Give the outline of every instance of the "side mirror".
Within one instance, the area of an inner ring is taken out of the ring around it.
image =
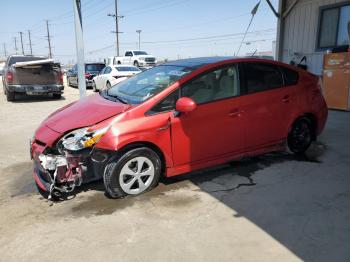
[[[197,105],[191,98],[186,97],[182,97],[178,99],[176,103],[176,111],[183,113],[187,113],[192,111],[196,109]]]

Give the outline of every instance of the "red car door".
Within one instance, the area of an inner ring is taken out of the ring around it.
[[[171,129],[173,160],[175,166],[186,164],[194,164],[199,161],[207,160],[222,156],[226,154],[240,151],[244,148],[243,133],[243,127],[239,111],[241,100],[240,93],[241,91],[239,79],[238,69],[236,65],[232,65],[209,71],[184,85],[181,89],[181,96],[191,98],[197,103],[197,107],[194,111],[174,117],[171,124]]]
[[[245,135],[248,150],[266,145],[275,143],[286,137],[286,125],[289,120],[289,116],[294,97],[289,94],[289,89],[283,87],[283,80],[281,72],[278,67],[272,64],[252,62],[246,62],[243,67],[245,79],[245,91],[246,95],[242,97],[241,103],[242,115],[246,130]]]

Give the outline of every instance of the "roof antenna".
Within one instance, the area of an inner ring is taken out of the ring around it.
[[[256,55],[257,49],[255,49],[255,50],[251,56],[252,57],[254,57],[255,53]]]

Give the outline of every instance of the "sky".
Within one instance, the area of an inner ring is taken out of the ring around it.
[[[155,56],[160,60],[203,56],[230,55],[236,54],[244,33],[249,23],[253,7],[257,4],[258,0],[214,0],[118,0],[118,14],[124,16],[119,22],[120,38],[120,49],[121,53],[129,49],[138,49],[138,35],[135,30],[141,30],[141,49]],[[25,54],[30,54],[28,35],[27,30],[31,30],[32,47],[34,55],[48,55],[48,45],[45,19],[49,21],[53,58],[63,63],[73,63],[76,58],[76,54],[73,7],[73,0],[33,0],[29,1],[21,0],[0,0],[0,57],[4,54],[4,43],[8,53],[15,54],[14,38],[17,37],[17,47],[21,53],[20,35],[19,31],[23,32],[23,42]],[[114,0],[81,0],[85,56],[86,61],[97,61],[110,56],[116,55],[115,36],[111,31],[115,30],[115,23],[112,17],[107,16],[108,13],[115,13]],[[256,51],[272,51],[272,42],[276,36],[277,20],[268,6],[266,1],[262,0],[240,51],[239,56]],[[272,0],[272,4],[277,8],[277,0]]]

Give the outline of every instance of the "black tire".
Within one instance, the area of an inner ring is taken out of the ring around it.
[[[288,151],[295,154],[301,154],[305,153],[310,146],[312,142],[313,134],[312,124],[310,120],[306,117],[301,117],[294,122],[292,127],[288,135],[287,141]]]
[[[61,99],[62,95],[63,94],[53,94],[53,98],[56,99]]]
[[[14,101],[15,99],[15,92],[11,92],[8,90],[7,89],[6,95],[7,101]]]
[[[107,82],[106,84],[106,88],[107,90],[111,88],[111,86],[110,82]]]
[[[122,62],[118,61],[117,64],[120,65],[121,63]]]
[[[138,61],[135,60],[133,64],[134,64],[135,67],[139,67],[139,65]]]
[[[98,89],[97,89],[95,81],[93,81],[92,86],[94,92],[98,92]]]
[[[136,157],[144,157],[149,159],[152,163],[154,167],[154,175],[153,180],[147,188],[146,190],[138,194],[132,194],[134,195],[138,195],[148,191],[158,185],[159,180],[161,173],[162,167],[162,163],[158,154],[151,149],[146,147],[139,147],[141,148],[132,149],[117,157],[110,162],[106,167],[103,175],[103,179],[107,195],[113,198],[122,198],[128,195],[122,188],[119,180],[121,173],[122,168],[131,160]]]

